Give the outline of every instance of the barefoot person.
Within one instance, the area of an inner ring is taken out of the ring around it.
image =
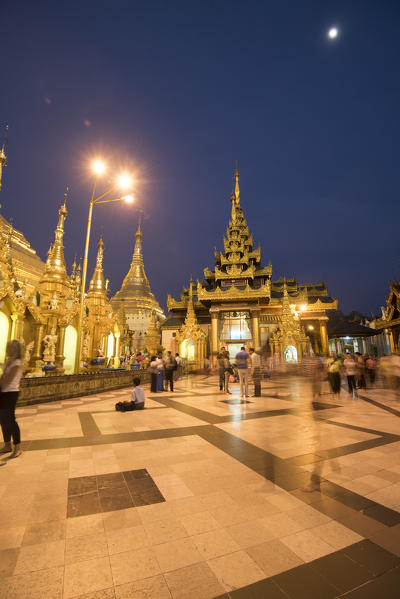
[[[22,376],[22,349],[19,341],[15,340],[7,342],[6,355],[6,360],[3,374],[0,378],[1,393],[0,396],[0,420],[4,441],[4,447],[0,449],[0,453],[3,454],[12,452],[9,458],[15,458],[21,455],[20,436],[20,430],[17,422],[15,418],[15,412],[16,404],[18,399],[20,380]],[[11,437],[15,447],[12,450],[11,441]]]

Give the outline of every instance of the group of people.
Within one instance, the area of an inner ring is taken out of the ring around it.
[[[261,397],[261,356],[255,352],[254,348],[250,348],[248,353],[243,345],[235,357],[235,361],[231,363],[229,353],[223,346],[217,356],[219,379],[219,390],[231,394],[229,387],[230,384],[238,381],[240,385],[240,395],[242,399],[249,396],[249,381],[251,376],[254,386],[254,397]]]
[[[170,391],[174,392],[174,381],[177,377],[178,368],[181,362],[179,354],[177,352],[174,357],[171,351],[167,351],[166,357],[164,359],[161,352],[151,357],[149,365],[149,370],[151,378],[151,383],[150,390],[152,393],[168,391],[168,385]]]

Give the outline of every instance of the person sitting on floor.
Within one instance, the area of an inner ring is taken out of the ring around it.
[[[140,387],[140,378],[136,376],[133,380],[134,388],[132,392],[132,397],[131,401],[119,402],[115,404],[115,409],[118,411],[130,411],[144,409],[145,401],[144,391],[142,387]]]

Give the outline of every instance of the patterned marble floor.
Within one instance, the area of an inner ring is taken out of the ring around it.
[[[400,585],[400,403],[392,392],[378,388],[365,391],[354,401],[343,390],[339,399],[332,398],[326,386],[318,401],[313,403],[307,381],[300,378],[275,378],[264,383],[262,396],[240,404],[237,387],[230,397],[219,391],[216,377],[190,377],[179,380],[174,393],[150,394],[146,387],[147,402],[144,412],[114,412],[114,403],[129,398],[129,389],[17,409],[24,447],[23,456],[0,467],[0,599],[209,599],[216,598],[325,599],[339,597],[350,599],[397,598]]]

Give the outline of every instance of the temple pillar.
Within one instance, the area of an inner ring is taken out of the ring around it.
[[[36,334],[35,345],[34,354],[32,357],[33,360],[40,360],[42,357],[41,350],[41,346],[43,337],[44,325],[42,324],[37,324],[36,327]]]
[[[253,340],[253,346],[256,350],[260,348],[260,342],[259,321],[259,314],[260,314],[259,310],[255,310],[253,311],[252,312],[252,318]]]
[[[117,333],[115,333],[115,344],[114,363],[114,368],[119,368],[120,364],[120,335]]]
[[[216,361],[217,361],[216,357],[218,352],[218,312],[211,312],[211,360],[213,365],[216,365]]]
[[[18,318],[18,314],[16,313],[12,313],[10,317],[11,317],[12,323],[10,339],[14,341],[15,337],[16,323]]]
[[[389,337],[390,347],[391,353],[394,353],[395,351],[395,349],[394,338],[392,329],[388,329],[388,333]]]
[[[320,321],[320,328],[321,348],[323,355],[327,355],[329,351],[328,341],[328,337],[326,323],[325,321]]]
[[[64,326],[60,326],[59,328],[59,332],[58,345],[56,359],[57,366],[58,366],[62,368],[63,367],[64,355],[65,331],[66,327]]]
[[[15,339],[16,339],[23,343],[24,342],[23,333],[24,324],[25,316],[23,315],[18,315],[18,317],[15,326]]]

